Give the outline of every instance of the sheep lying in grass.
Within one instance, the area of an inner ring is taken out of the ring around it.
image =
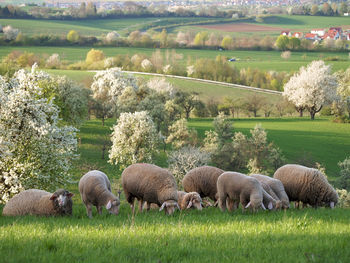
[[[237,172],[225,172],[219,176],[217,183],[218,194],[219,200],[219,206],[222,211],[225,211],[226,207],[226,200],[227,202],[228,210],[231,211],[238,208],[239,202],[240,202],[242,206],[242,210],[251,207],[254,211],[260,208],[266,209],[263,203],[263,190],[260,183],[256,179]]]
[[[11,199],[8,202],[5,206],[2,214],[5,216],[17,216],[31,214],[29,215],[49,216],[68,215],[72,215],[72,207],[73,203],[71,197],[72,199],[73,194],[63,189],[58,189],[55,193],[50,193],[42,190],[34,189],[30,189],[22,192],[16,195]]]
[[[192,207],[199,210],[202,210],[202,204],[201,206],[202,200],[199,194],[195,192],[185,193],[187,192],[182,191],[178,191],[178,203],[180,207],[181,211],[182,210],[188,209]]]
[[[177,207],[179,209],[177,193],[177,187],[175,179],[168,170],[159,167],[155,165],[144,163],[139,163],[131,165],[124,170],[122,174],[122,184],[126,199],[132,207],[134,213],[134,203],[135,197],[140,203],[139,208],[141,213],[143,202],[148,202],[148,209],[152,203],[157,204],[160,208],[161,212],[165,207],[165,212],[170,215],[174,212]]]
[[[328,182],[326,178],[320,171],[316,169],[294,164],[289,164],[283,166],[276,170],[273,178],[279,179],[283,184],[290,201],[303,202],[303,204],[308,204],[314,207],[325,206],[333,208],[337,204],[338,200],[338,196],[335,190]]]
[[[191,170],[185,175],[182,181],[183,188],[187,192],[198,192],[201,198],[208,197],[214,201],[217,201],[217,180],[220,175],[224,172],[223,170],[215,167],[209,166],[201,166],[203,167],[198,167]]]
[[[102,207],[105,206],[108,211],[113,214],[118,215],[120,203],[119,199],[111,191],[111,185],[109,180],[107,176],[101,171],[94,170],[87,173],[80,179],[79,184],[79,189],[82,200],[86,207],[88,217],[92,219],[92,205],[96,206],[98,213],[102,215]]]

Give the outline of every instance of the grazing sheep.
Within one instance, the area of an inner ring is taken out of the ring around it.
[[[270,210],[280,209],[282,206],[282,202],[278,199],[276,199],[270,195],[268,191],[265,190],[263,185],[264,184],[260,183],[262,187],[263,197],[263,202],[264,206]]]
[[[165,208],[165,212],[170,215],[174,212],[176,208],[179,208],[178,202],[176,181],[172,174],[167,170],[152,164],[142,163],[129,165],[122,173],[122,184],[126,199],[131,206],[134,214],[134,203],[135,197],[140,203],[139,208],[141,213],[143,203],[147,201],[147,210],[149,210],[150,205],[154,203],[160,206],[160,212]]]
[[[17,216],[31,214],[29,215],[49,216],[68,215],[72,215],[72,207],[73,203],[71,198],[73,194],[63,189],[58,189],[56,192],[52,193],[37,189],[30,189],[22,192],[16,195],[11,199],[7,203],[4,208],[2,214],[5,216]]]
[[[208,166],[203,166],[192,169],[184,176],[182,182],[183,187],[186,192],[198,192],[201,198],[208,197],[214,201],[217,201],[217,183],[218,177],[225,171],[216,167]]]
[[[277,179],[272,178],[268,176],[257,174],[252,174],[251,176],[256,179],[261,183],[264,190],[274,198],[278,203],[276,209],[281,208],[286,209],[290,207],[288,195],[286,193],[283,185],[281,181]],[[280,203],[277,201],[281,201],[281,203]]]
[[[96,206],[98,213],[102,215],[102,207],[105,206],[108,211],[113,214],[118,215],[120,203],[119,199],[111,191],[111,185],[109,180],[107,176],[101,171],[94,170],[87,173],[80,179],[79,184],[79,189],[82,200],[86,207],[88,217],[92,219],[92,205]]]
[[[198,210],[202,210],[202,204],[201,206],[202,200],[199,194],[195,192],[193,192],[187,193],[183,191],[179,191],[177,192],[178,196],[178,202],[181,210],[183,210],[188,209],[192,207],[198,209]]]
[[[260,184],[256,179],[237,172],[225,172],[219,176],[217,183],[218,194],[219,200],[219,206],[222,211],[225,211],[226,207],[226,200],[227,202],[228,210],[237,209],[240,201],[242,205],[242,210],[251,207],[255,211],[261,207],[265,210],[266,209],[263,203],[263,190]]]
[[[333,187],[329,184],[326,178],[320,171],[316,169],[294,164],[290,164],[282,166],[275,171],[274,178],[279,179],[283,184],[290,201],[294,201],[301,202],[306,205],[308,204],[314,207],[323,206],[327,206],[333,208],[337,204],[338,200],[338,196],[336,192]]]

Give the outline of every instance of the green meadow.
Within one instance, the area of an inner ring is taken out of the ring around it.
[[[74,210],[72,218],[42,218],[29,216],[13,218],[0,217],[0,250],[2,262],[12,263],[17,262],[138,262],[324,262],[348,262],[350,255],[348,247],[350,240],[349,216],[350,210],[337,208],[333,210],[325,209],[309,209],[273,212],[243,213],[239,211],[232,213],[222,213],[216,208],[208,208],[201,211],[191,211],[177,212],[172,216],[167,216],[157,211],[151,211],[147,213],[137,214],[132,218],[129,206],[123,200],[119,216],[108,215],[105,210],[102,216],[97,215],[94,209],[93,219],[87,219],[84,207],[80,203],[80,198],[77,193],[74,199]]]
[[[348,247],[350,240],[350,231],[349,222],[350,210],[338,208],[332,210],[324,208],[317,209],[309,208],[300,210],[292,208],[286,211],[249,213],[238,210],[232,213],[226,212],[222,213],[218,208],[207,208],[202,211],[188,210],[169,216],[155,210],[141,214],[137,212],[133,218],[129,205],[121,194],[121,207],[119,216],[109,215],[105,209],[102,216],[93,209],[93,219],[88,219],[84,207],[81,202],[77,187],[78,179],[88,170],[99,169],[105,172],[112,180],[112,188],[115,193],[120,189],[120,171],[114,166],[107,163],[108,156],[102,159],[102,150],[103,140],[107,139],[115,120],[108,119],[104,128],[99,120],[89,120],[81,127],[79,135],[81,142],[79,148],[80,158],[75,165],[74,174],[75,182],[68,188],[75,194],[74,198],[73,217],[44,218],[32,216],[9,218],[0,216],[0,251],[2,262],[103,262],[115,261],[120,262],[348,262],[350,255]],[[261,123],[268,132],[269,138],[279,145],[289,160],[293,159],[299,150],[308,151],[327,167],[327,171],[331,173],[334,160],[344,158],[350,145],[349,136],[350,126],[330,123],[328,119],[318,119],[314,121],[296,118],[284,119],[246,119],[234,120],[235,131],[247,132],[257,123]],[[200,136],[211,127],[211,120],[191,119],[189,125],[197,129]],[[166,166],[165,156],[156,159],[157,165]]]
[[[291,57],[287,60],[281,58],[281,52],[277,51],[228,51],[210,50],[188,49],[175,49],[176,53],[184,55],[178,62],[184,66],[186,66],[189,60],[193,62],[197,59],[204,58],[214,59],[216,56],[221,55],[230,58],[234,57],[238,60],[235,62],[231,62],[232,66],[239,68],[256,68],[262,70],[270,70],[292,72],[296,71],[302,66],[304,66],[314,60],[326,60],[326,63],[332,66],[333,71],[344,70],[349,66],[349,57],[347,53],[341,52],[292,52]],[[50,55],[54,53],[58,53],[62,60],[66,60],[70,63],[85,60],[87,52],[93,47],[8,47],[9,46],[0,48],[0,58],[7,56],[10,52],[15,51],[30,52],[42,55]],[[135,54],[142,54],[149,56],[157,50],[150,48],[140,48],[118,47],[94,47],[96,49],[102,50],[108,58],[121,54],[127,54],[131,57]],[[338,61],[327,61],[328,59],[338,57]],[[167,49],[161,49],[161,52],[165,55]],[[171,49],[167,50],[171,53]]]

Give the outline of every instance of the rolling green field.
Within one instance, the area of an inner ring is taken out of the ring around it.
[[[104,128],[98,120],[87,121],[82,127],[79,136],[81,140],[79,151],[81,158],[75,165],[75,183],[68,188],[75,193],[74,199],[73,218],[43,218],[30,216],[11,218],[0,216],[0,251],[2,262],[109,262],[113,260],[120,262],[333,262],[347,262],[350,257],[348,246],[350,239],[350,231],[349,222],[350,210],[338,208],[332,210],[323,208],[319,209],[306,208],[302,210],[290,209],[286,211],[254,213],[237,211],[233,213],[223,212],[216,208],[208,208],[201,211],[191,211],[177,212],[172,216],[166,216],[156,210],[141,214],[136,213],[134,220],[122,194],[122,203],[119,216],[109,215],[105,210],[101,217],[93,210],[93,220],[87,219],[77,188],[77,180],[88,170],[99,169],[107,173],[111,179],[114,192],[120,189],[119,180],[120,170],[101,159],[101,140],[109,133],[114,120],[108,119]],[[319,119],[313,122],[305,119],[257,119],[243,119],[234,122],[235,130],[246,132],[259,121],[269,133],[269,138],[275,141],[290,159],[289,152],[299,150],[294,145],[304,146],[305,150],[310,150],[314,154],[322,154],[327,166],[332,166],[332,157],[337,152],[339,158],[349,149],[350,143],[349,136],[350,126],[330,123],[328,119]],[[211,126],[211,120],[190,120],[190,126],[198,129],[200,134]],[[158,165],[166,166],[165,157],[155,160]],[[282,138],[289,143],[280,144]]]
[[[265,15],[267,16],[262,16],[263,22],[256,22],[254,21],[246,23],[252,25],[273,27],[278,28],[285,30],[289,30],[293,32],[310,32],[311,29],[318,28],[323,28],[327,29],[331,27],[341,26],[345,29],[346,28],[350,28],[350,22],[348,17],[313,16],[285,15]],[[207,29],[207,30],[200,26],[182,26],[184,27],[179,27],[173,30],[174,32],[183,31],[188,31],[197,30],[213,32],[219,32],[234,36],[248,36],[257,35],[262,36],[266,35],[277,36],[280,34],[280,30],[275,31],[241,32],[227,32],[219,30]],[[230,22],[229,24],[235,24],[240,22]],[[222,25],[227,25],[225,24],[219,24]]]
[[[268,70],[292,72],[296,71],[302,66],[304,66],[314,60],[324,59],[337,56],[342,60],[340,61],[326,61],[326,64],[332,65],[333,71],[344,70],[349,66],[349,57],[347,53],[337,52],[292,52],[291,58],[287,60],[281,59],[281,52],[275,51],[230,51],[208,50],[184,49],[176,49],[177,54],[183,54],[183,58],[179,62],[185,66],[190,57],[192,62],[200,58],[209,58],[214,59],[217,55],[222,55],[228,58],[234,57],[240,60],[232,63],[232,66],[239,68],[257,68],[263,70]],[[0,58],[2,58],[14,50],[32,52],[36,54],[45,54],[50,55],[54,53],[60,54],[61,59],[69,61],[71,63],[76,62],[81,60],[85,60],[87,52],[92,48],[88,47],[2,47],[0,50]],[[151,48],[127,48],[121,47],[117,48],[109,47],[95,47],[95,48],[103,51],[108,58],[120,54],[127,54],[131,56],[135,54],[143,54],[150,56],[156,50]],[[162,49],[163,55],[167,50]]]
[[[187,17],[189,18],[177,17],[168,18],[164,17],[150,17],[148,18],[131,18],[109,19],[87,19],[74,21],[56,20],[43,20],[21,19],[0,19],[0,23],[2,26],[9,25],[20,30],[23,34],[30,35],[38,35],[42,34],[53,35],[66,35],[71,30],[76,30],[79,34],[86,35],[92,35],[98,37],[104,34],[106,34],[112,31],[116,31],[123,36],[128,32],[141,29],[150,24],[161,25],[166,24],[199,21],[218,20],[213,18]]]
[[[182,91],[191,92],[197,92],[201,100],[206,101],[213,99],[221,102],[223,98],[227,96],[229,97],[240,98],[244,99],[249,95],[255,93],[254,91],[239,89],[241,88],[236,88],[208,83],[205,83],[197,81],[188,80],[172,78],[165,78],[177,88]],[[85,84],[89,88],[93,78],[94,72],[85,71],[67,70],[44,70],[51,74],[60,75],[65,75],[71,79],[79,83]],[[275,94],[257,93],[261,96],[265,98],[268,102],[273,103],[277,102],[280,98],[281,95]],[[145,79],[155,78],[154,76],[138,75],[135,76]]]

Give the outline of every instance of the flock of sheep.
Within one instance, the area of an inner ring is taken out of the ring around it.
[[[144,208],[148,210],[153,206],[157,206],[160,211],[164,210],[167,214],[172,214],[177,208],[181,210],[193,208],[201,210],[203,205],[202,198],[207,197],[214,201],[222,211],[238,209],[240,203],[243,210],[248,209],[255,211],[259,209],[270,210],[290,208],[290,202],[294,201],[298,206],[301,201],[303,206],[310,205],[314,207],[324,206],[334,208],[338,200],[338,196],[335,190],[328,182],[326,178],[319,170],[299,165],[290,164],[279,167],[272,178],[268,176],[255,174],[249,176],[236,172],[224,171],[216,167],[204,166],[193,169],[187,173],[183,179],[182,184],[185,191],[178,191],[175,179],[169,171],[152,164],[139,163],[130,165],[122,172],[122,185],[126,200],[131,206],[133,213],[135,212],[135,199],[139,200],[139,208],[141,212]],[[72,215],[72,198],[73,194],[61,188],[52,194],[38,189],[31,189],[22,192],[12,198],[5,206],[3,210],[3,215],[14,216],[30,214],[39,215]],[[111,213],[117,215],[119,211],[120,199],[112,193],[109,178],[102,172],[94,170],[87,173],[80,179],[79,189],[82,200],[86,207],[88,217],[92,218],[92,206],[96,206],[98,213],[101,214],[103,206]]]

